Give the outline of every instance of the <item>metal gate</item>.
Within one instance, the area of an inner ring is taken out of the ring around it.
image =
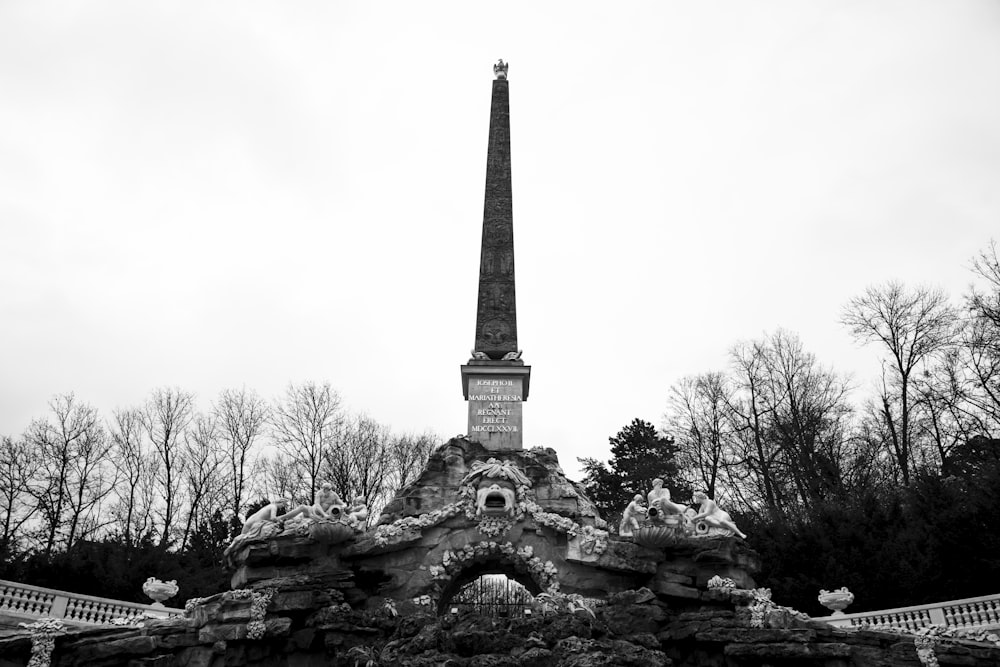
[[[473,611],[482,615],[503,618],[512,618],[525,616],[533,597],[526,587],[504,575],[489,574],[481,576],[462,587],[454,596],[445,609],[446,613],[453,610],[462,611]]]

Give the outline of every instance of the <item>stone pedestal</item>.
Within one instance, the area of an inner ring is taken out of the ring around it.
[[[480,442],[487,450],[523,450],[522,403],[527,399],[530,377],[530,366],[525,366],[519,361],[470,360],[468,364],[461,367],[463,392],[469,406],[468,439]]]

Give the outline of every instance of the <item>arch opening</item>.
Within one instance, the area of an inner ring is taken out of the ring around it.
[[[452,580],[442,593],[438,614],[471,611],[482,615],[505,618],[521,617],[526,615],[535,596],[543,591],[531,576],[514,568],[513,564],[494,561],[476,565],[463,571]]]

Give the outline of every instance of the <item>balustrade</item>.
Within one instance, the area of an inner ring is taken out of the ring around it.
[[[1000,627],[1000,594],[995,595],[900,608],[823,617],[816,617],[812,619],[826,622],[836,627],[853,628],[863,626],[889,628],[912,631],[931,625],[937,625],[954,628],[983,628]]]
[[[175,616],[184,613],[181,609],[161,607],[84,595],[32,586],[20,583],[0,580],[0,614],[6,614],[29,617],[51,617],[65,620],[66,622],[91,625],[110,624],[115,618],[123,618],[129,621],[149,615],[154,617]]]

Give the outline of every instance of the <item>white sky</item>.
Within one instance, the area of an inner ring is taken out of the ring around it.
[[[0,0],[0,434],[19,434],[54,394],[72,391],[104,412],[142,402],[154,387],[177,386],[196,393],[203,408],[224,388],[245,385],[272,399],[291,381],[330,380],[350,405],[402,431],[431,429],[446,438],[467,428],[459,371],[473,344],[492,69],[497,57],[509,61],[519,341],[533,374],[525,415],[525,445],[554,446],[570,476],[578,476],[577,456],[608,457],[607,438],[637,416],[660,425],[670,385],[689,374],[723,368],[731,344],[782,327],[797,333],[822,362],[855,375],[859,400],[878,368],[874,349],[857,349],[837,321],[842,305],[868,285],[890,279],[943,286],[958,299],[971,279],[969,260],[1000,228],[1000,4],[989,0],[626,2],[132,2]]]

